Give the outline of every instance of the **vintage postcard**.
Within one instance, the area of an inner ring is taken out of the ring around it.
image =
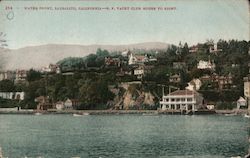
[[[0,0],[0,158],[114,158],[217,158],[250,157],[249,145],[250,141],[250,44],[249,1],[244,0],[87,0]]]

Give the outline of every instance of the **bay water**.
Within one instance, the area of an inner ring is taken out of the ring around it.
[[[220,158],[247,155],[249,146],[249,127],[250,119],[239,116],[201,115],[188,116],[180,115],[161,115],[151,116],[126,114],[122,115],[91,115],[79,117],[74,117],[68,114],[46,115],[11,115],[5,114],[0,116],[0,146],[2,149],[4,157],[14,158],[27,157],[62,158],[80,157],[103,158],[121,157],[128,158],[184,158],[188,157],[209,158]]]

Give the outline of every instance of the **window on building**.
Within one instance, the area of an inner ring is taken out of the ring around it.
[[[190,102],[192,101],[192,98],[187,98],[187,101]]]

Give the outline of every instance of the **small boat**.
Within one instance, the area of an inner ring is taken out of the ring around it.
[[[72,115],[75,117],[86,116],[90,114],[88,113],[76,114],[76,113]]]
[[[243,116],[246,118],[250,118],[250,115],[246,114]]]
[[[78,114],[73,114],[74,117],[79,117],[84,115]]]
[[[84,116],[91,115],[88,113],[83,113]]]
[[[225,114],[225,116],[236,116],[238,114],[234,113],[229,113],[231,114]]]
[[[37,112],[33,114],[36,115],[38,116],[43,114],[38,112]]]

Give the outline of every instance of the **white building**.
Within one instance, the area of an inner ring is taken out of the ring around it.
[[[187,90],[191,90],[192,91],[193,90],[197,90],[195,91],[199,90],[202,84],[201,80],[199,79],[193,79],[193,80],[189,82],[187,87],[186,88]]]
[[[183,111],[181,110],[190,111],[195,111],[200,107],[203,105],[203,97],[199,93],[195,91],[185,90],[177,90],[165,96],[164,95],[161,102],[160,100],[161,109],[164,110],[178,110]]]
[[[64,103],[64,108],[67,109],[76,109],[77,107],[78,105],[79,107],[80,103],[77,99],[67,99]]]
[[[137,67],[139,68],[134,69],[134,75],[139,79],[141,79],[143,77],[144,73],[144,68],[142,67]]]
[[[15,72],[13,71],[3,71],[5,72],[0,72],[0,81],[5,80],[14,80],[15,78]]]
[[[240,97],[237,101],[237,109],[240,109],[242,107],[246,107],[247,103],[247,101],[242,97]]]
[[[44,73],[60,73],[61,72],[59,66],[59,65],[50,64],[47,66],[42,68],[41,72]]]
[[[23,92],[0,92],[0,97],[4,99],[19,100],[24,100],[24,97],[25,93]]]
[[[56,109],[59,110],[63,110],[65,108],[64,103],[65,102],[60,101],[56,103]]]
[[[129,51],[127,49],[125,52],[124,50],[121,54],[122,56],[127,57],[129,53]]]
[[[214,110],[215,108],[215,106],[211,104],[210,104],[206,106],[208,110]]]
[[[149,57],[148,59],[147,55],[133,55],[133,53],[129,53],[128,60],[128,65],[141,64],[146,63],[144,62],[149,62]]]
[[[250,98],[250,76],[246,77],[244,77],[244,95],[246,98]]]
[[[213,62],[212,64],[210,60],[208,61],[206,61],[200,60],[198,64],[197,63],[197,68],[200,69],[215,69],[215,65]]]
[[[222,51],[222,49],[218,49],[217,47],[217,43],[214,44],[209,47],[209,52],[212,53],[216,53]]]
[[[16,70],[15,79],[14,83],[16,84],[17,83],[22,83],[26,81],[27,75],[27,71],[25,70]]]

